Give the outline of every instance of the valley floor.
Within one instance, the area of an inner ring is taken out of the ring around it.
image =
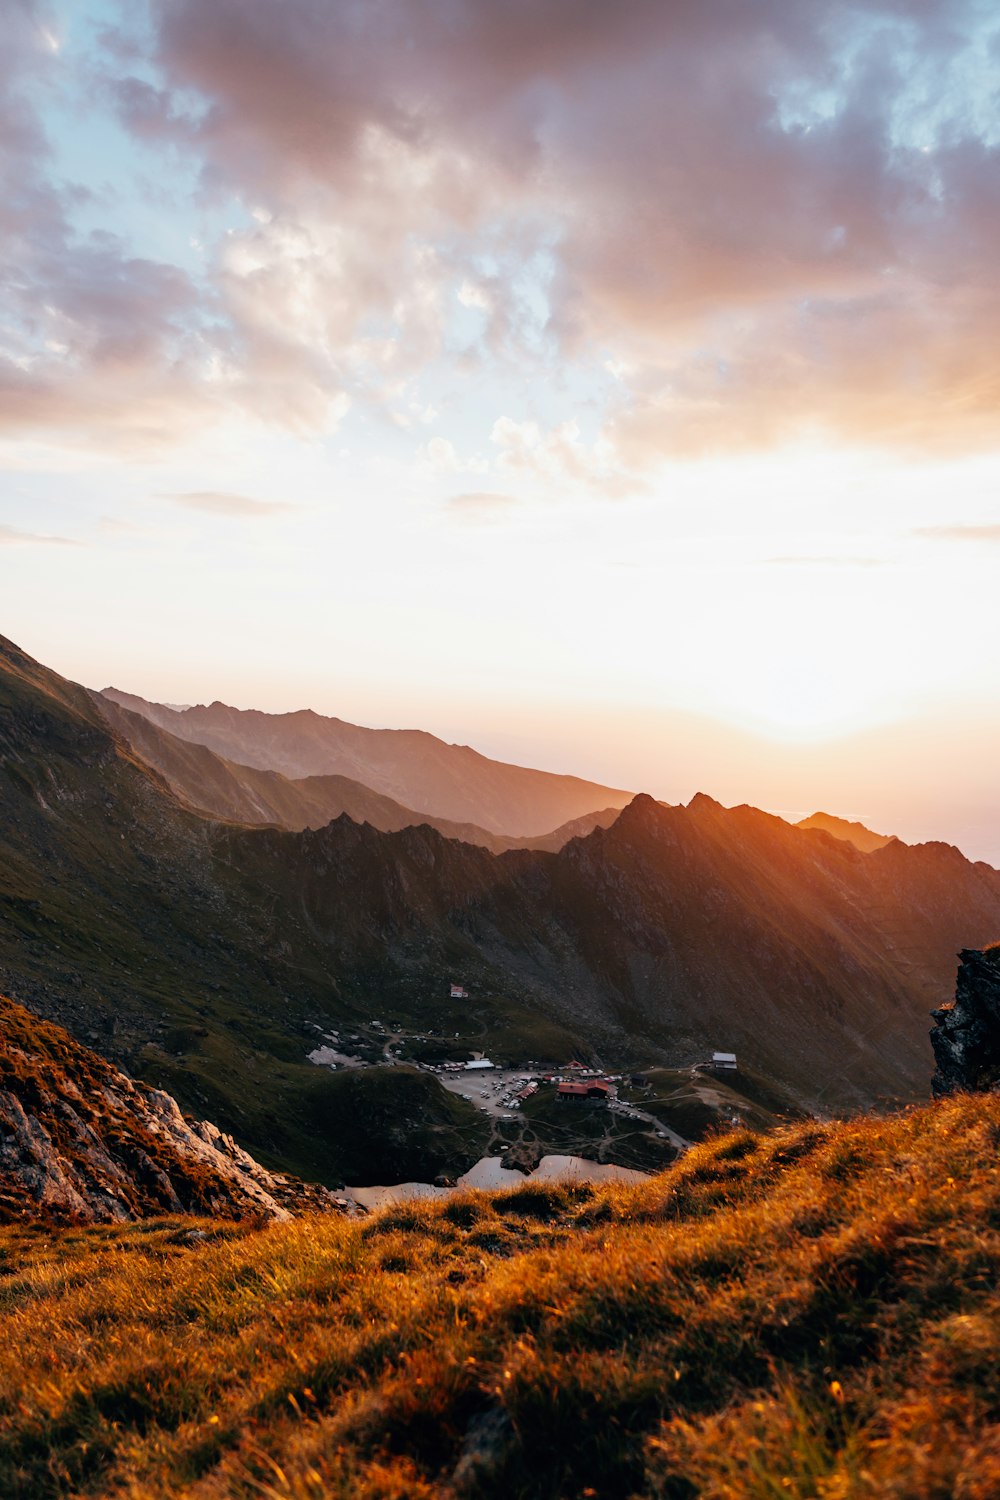
[[[604,1500],[614,1497],[794,1497],[988,1500],[1000,1493],[1000,1165],[1000,1097],[963,1098],[881,1119],[804,1125],[761,1136],[743,1129],[695,1147],[671,1170],[638,1186],[527,1184],[503,1195],[476,1194],[391,1208],[363,1222],[308,1217],[269,1227],[162,1219],[124,1227],[54,1231],[23,1225],[0,1230],[0,1495],[22,1500],[75,1496],[391,1500],[467,1497]]]

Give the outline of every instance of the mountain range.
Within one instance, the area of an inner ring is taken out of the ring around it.
[[[477,1150],[475,1110],[441,1091],[433,1076],[403,1068],[366,1069],[367,1088],[305,1061],[319,1029],[370,1040],[373,1016],[403,1031],[456,1035],[456,1044],[515,1062],[580,1056],[622,1066],[691,1064],[720,1047],[782,1085],[801,1106],[822,1112],[926,1095],[932,1065],[925,1016],[950,990],[955,950],[990,943],[1000,931],[1000,873],[940,843],[909,847],[896,839],[867,853],[819,828],[798,828],[751,807],[725,808],[704,794],[679,808],[639,795],[613,821],[552,851],[516,847],[498,855],[423,824],[386,832],[343,814],[319,828],[258,827],[193,810],[149,761],[90,693],[48,671],[8,641],[0,641],[0,987],[230,1132],[267,1164],[332,1183],[357,1168],[358,1146],[400,1093],[398,1140],[424,1132],[425,1154]],[[498,818],[465,802],[485,830]],[[448,999],[456,979],[470,998]]]
[[[596,812],[587,811],[544,834],[520,837],[408,807],[363,782],[338,773],[292,778],[277,770],[239,763],[214,752],[200,738],[182,738],[160,725],[158,718],[175,711],[137,699],[128,700],[143,705],[140,712],[124,706],[125,695],[108,690],[93,697],[106,720],[149,765],[160,772],[185,804],[215,817],[246,824],[275,825],[292,830],[321,827],[343,814],[389,833],[420,824],[431,826],[447,838],[479,845],[497,853],[516,847],[557,850],[572,838],[613,822],[621,809],[619,803]],[[578,795],[582,800],[591,784],[579,783],[584,792],[564,787],[565,778],[542,772],[526,772],[538,782],[527,783],[537,819],[549,798],[554,818]],[[487,804],[497,808],[495,780],[511,769],[479,756],[473,769],[480,773]],[[510,825],[520,818],[523,798],[516,796],[501,803]],[[204,733],[216,741],[219,735],[186,720],[184,726],[192,736]],[[361,765],[362,772],[377,782],[379,768]],[[622,795],[594,785],[593,796]],[[436,741],[442,760],[453,748]],[[447,771],[443,776],[442,802],[447,803]],[[463,774],[469,769],[463,753],[457,759]],[[474,798],[477,787],[471,786],[467,795]]]
[[[554,828],[602,808],[625,806],[633,794],[569,776],[553,774],[491,760],[467,746],[450,745],[423,731],[364,728],[306,710],[278,715],[232,708],[220,702],[177,710],[108,687],[101,696],[139,715],[176,738],[206,747],[228,761],[259,770],[277,772],[292,780],[333,776],[347,778],[418,813],[448,820],[452,823],[479,825],[489,833],[520,838],[548,835]]]

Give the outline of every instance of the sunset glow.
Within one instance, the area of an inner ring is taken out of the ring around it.
[[[72,679],[174,702],[222,700],[279,712],[304,706],[366,724],[421,727],[494,755],[680,798],[696,790],[776,808],[851,812],[912,838],[940,837],[1000,860],[998,590],[1000,495],[997,64],[1000,16],[979,0],[831,4],[542,0],[314,4],[312,0],[16,0],[6,14],[0,147],[5,173],[0,388],[0,527],[5,633]]]

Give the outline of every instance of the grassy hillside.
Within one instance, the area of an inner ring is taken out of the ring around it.
[[[0,1493],[25,1500],[70,1495],[164,1496],[379,1500],[457,1496],[512,1499],[705,1496],[707,1500],[836,1497],[986,1500],[1000,1492],[1000,1294],[1000,1098],[982,1095],[854,1124],[797,1126],[767,1137],[739,1131],[698,1147],[672,1170],[637,1189],[535,1187],[390,1210],[363,1223],[306,1219],[263,1230],[205,1222],[198,1237],[181,1221],[73,1232],[3,1230],[0,1362]]]

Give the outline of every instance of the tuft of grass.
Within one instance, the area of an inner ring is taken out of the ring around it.
[[[0,1232],[0,1494],[19,1500],[72,1496],[390,1500],[460,1497],[587,1500],[778,1500],[876,1500],[986,1500],[1000,1492],[1000,1163],[1000,1097],[960,1097],[886,1118],[725,1136],[701,1144],[667,1172],[638,1187],[540,1184],[392,1207],[360,1223],[322,1217],[266,1227],[205,1221],[198,1240],[183,1219],[61,1232],[17,1225]]]

